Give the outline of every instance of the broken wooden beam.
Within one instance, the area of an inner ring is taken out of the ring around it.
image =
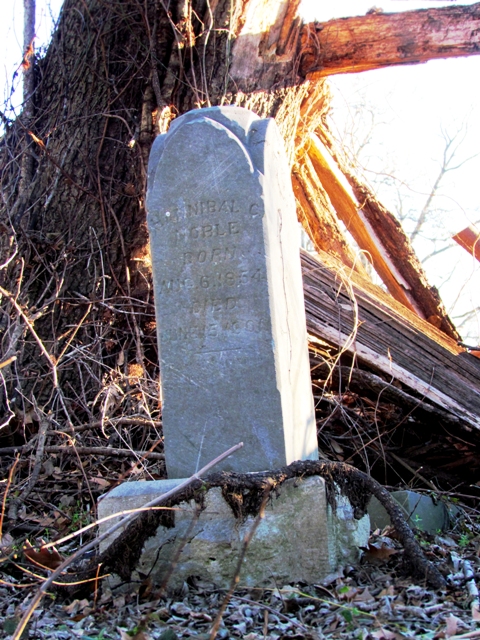
[[[480,262],[480,233],[471,227],[467,227],[455,235],[453,236],[453,240],[469,253],[475,257]]]
[[[299,72],[304,77],[314,79],[335,74],[366,71],[396,65],[421,63],[433,59],[475,55],[480,54],[480,2],[469,6],[453,6],[396,13],[374,13],[361,16],[331,20],[324,23],[310,23],[303,26],[300,41],[301,60]]]
[[[370,367],[400,382],[407,388],[419,395],[421,399],[432,403],[456,416],[467,429],[480,429],[480,361],[457,345],[455,341],[395,301],[383,291],[326,254],[321,254],[320,261],[302,251],[302,264],[307,323],[309,333],[335,346],[341,352],[347,352]]]
[[[382,242],[376,236],[375,228],[370,225],[363,212],[347,180],[325,146],[313,132],[307,144],[307,152],[313,167],[339,218],[345,225],[348,231],[353,237],[360,248],[371,262],[373,267],[393,297],[410,309],[423,317],[421,310],[416,303],[415,298],[409,295],[410,287],[397,270],[390,255],[383,250]]]
[[[346,240],[338,222],[337,216],[308,157],[307,155],[294,168],[292,174],[292,183],[297,205],[297,216],[317,251],[327,251],[339,259],[349,268],[359,270],[364,273],[360,260],[356,258],[355,253]]]
[[[396,218],[382,205],[375,198],[372,192],[344,168],[339,166],[329,150],[316,134],[310,134],[306,148],[313,167],[338,216],[363,252],[369,257],[373,267],[393,297],[408,308],[439,328],[452,338],[458,339],[458,335],[453,324],[450,320],[436,290],[429,285],[424,271],[414,252],[409,240]]]

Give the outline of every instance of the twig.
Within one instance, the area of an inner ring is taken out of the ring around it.
[[[427,486],[435,492],[437,492],[438,488],[432,482],[427,479],[417,471],[414,469],[405,461],[389,450],[388,454],[395,460],[410,472],[415,477],[419,479]]]
[[[73,455],[76,451],[81,455],[93,454],[106,456],[123,457],[137,456],[141,458],[145,458],[163,461],[165,458],[164,454],[155,452],[142,452],[129,449],[121,449],[106,447],[76,447],[69,445],[61,446],[51,445],[44,448],[44,453],[59,453]],[[0,456],[15,453],[23,453],[29,445],[25,445],[0,448]]]
[[[49,421],[45,416],[40,422],[34,466],[27,485],[20,495],[13,500],[9,508],[8,517],[13,520],[17,519],[19,506],[24,502],[31,492],[37,482],[40,472],[44,455],[47,430],[49,423]]]
[[[32,320],[30,320],[16,300],[15,296],[0,286],[0,293],[9,299],[19,314],[23,319],[34,338],[39,346],[39,347],[51,366],[54,386],[56,389],[58,386],[58,379],[56,365],[53,357],[49,354],[40,338],[36,332],[32,323]],[[42,315],[42,312],[37,312],[33,317],[33,321]]]
[[[10,469],[6,487],[5,490],[2,501],[2,508],[0,516],[0,541],[2,540],[3,534],[3,523],[7,498],[10,487],[12,483],[15,470],[21,456],[17,455],[16,459]]]
[[[69,565],[105,539],[110,536],[117,530],[123,527],[136,518],[136,514],[122,519],[97,538],[79,549],[71,556],[64,561],[44,582],[38,590],[32,600],[29,606],[22,617],[13,634],[11,640],[20,640],[21,637],[33,613],[50,586],[53,582]],[[232,447],[206,465],[195,474],[177,486],[146,504],[143,508],[145,509],[161,504],[196,480],[200,480],[200,477],[221,461],[243,447],[243,442]]]
[[[122,417],[120,418],[108,418],[108,420],[113,426],[122,425],[134,425],[160,428],[162,424],[161,421],[149,420],[142,417]],[[101,421],[96,421],[86,424],[76,426],[72,427],[75,432],[79,432],[91,429],[102,428],[106,425]]]
[[[241,551],[239,555],[235,571],[230,588],[223,601],[210,632],[209,640],[215,640],[220,625],[225,611],[229,603],[240,578],[240,574],[247,550],[259,525],[265,514],[265,508],[271,491],[275,484],[273,480],[267,479],[267,484],[265,488],[263,497],[259,512],[252,526],[245,536]]]

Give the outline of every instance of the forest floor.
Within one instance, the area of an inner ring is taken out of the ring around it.
[[[421,580],[412,578],[402,565],[402,552],[392,529],[374,533],[359,565],[344,567],[317,584],[271,585],[268,589],[243,589],[240,582],[223,613],[219,614],[226,601],[226,593],[199,582],[185,583],[181,591],[167,596],[159,592],[148,580],[114,592],[105,584],[88,598],[72,599],[59,592],[49,592],[36,609],[23,638],[142,640],[186,638],[239,638],[250,640],[347,638],[396,640],[401,638],[430,639],[450,638],[455,639],[480,638],[480,618],[476,580],[480,575],[480,527],[475,513],[469,509],[455,530],[433,536],[417,534],[429,559],[435,561],[447,579],[447,590],[433,591]],[[5,639],[10,637],[38,587],[27,571],[38,572],[24,559],[14,565],[4,561],[0,591],[0,613]],[[218,629],[215,637],[211,634],[218,615]]]
[[[113,592],[101,578],[88,596],[70,597],[64,588],[49,589],[35,610],[24,638],[139,640],[174,640],[178,638],[213,638],[218,616],[217,638],[241,638],[247,640],[279,640],[283,638],[327,639],[480,639],[480,619],[478,585],[480,578],[480,521],[479,494],[480,448],[476,434],[445,426],[434,416],[393,402],[386,394],[327,391],[321,378],[314,385],[320,448],[333,460],[344,461],[372,475],[388,489],[410,489],[431,492],[461,508],[463,515],[452,530],[432,535],[416,533],[427,558],[436,564],[448,583],[445,591],[436,591],[403,567],[403,551],[392,529],[375,533],[357,566],[345,567],[317,584],[272,584],[261,590],[242,589],[242,576],[226,608],[226,593],[201,582],[184,583],[181,592],[165,595],[147,580]],[[101,418],[92,410],[91,418],[67,428],[60,420],[39,420],[35,413],[20,416],[12,444],[4,442],[0,454],[3,495],[0,513],[0,623],[0,638],[10,638],[47,574],[32,563],[34,556],[25,544],[40,545],[42,540],[56,544],[61,558],[69,556],[93,538],[95,529],[67,541],[59,542],[95,521],[97,498],[123,481],[164,479],[165,471],[157,382],[133,384],[133,373],[122,387],[120,380],[105,389]]]

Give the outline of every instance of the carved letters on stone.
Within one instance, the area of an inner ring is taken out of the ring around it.
[[[220,107],[191,111],[174,121],[168,133],[156,139],[150,157],[147,202],[161,366],[162,410],[167,471],[170,478],[187,477],[235,443],[244,441],[244,448],[221,465],[223,469],[245,472],[277,468],[298,459],[316,459],[318,454],[309,367],[295,205],[283,144],[273,119],[262,120],[250,111],[235,107]]]

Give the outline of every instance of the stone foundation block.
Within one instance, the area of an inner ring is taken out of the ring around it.
[[[369,534],[369,516],[354,521],[352,508],[345,498],[339,497],[336,513],[327,505],[324,480],[318,477],[311,477],[304,480],[290,480],[283,484],[277,495],[273,494],[247,551],[240,576],[240,585],[250,587],[303,581],[310,582],[319,581],[342,564],[356,561],[359,555],[358,546],[366,546]],[[175,509],[175,524],[173,528],[159,527],[156,536],[147,540],[137,570],[151,577],[154,583],[161,584],[170,570],[169,589],[177,588],[189,577],[194,576],[222,588],[228,588],[234,575],[244,539],[253,526],[254,518],[249,516],[245,521],[237,520],[217,487],[206,493],[205,508],[196,519],[197,506],[194,502],[182,503]],[[124,510],[137,508],[182,482],[176,479],[158,481],[125,483],[115,488],[98,503],[98,516],[102,518]],[[110,520],[100,527],[101,534],[116,520]],[[103,542],[102,550],[111,543],[113,537]],[[172,571],[172,560],[176,564]]]

